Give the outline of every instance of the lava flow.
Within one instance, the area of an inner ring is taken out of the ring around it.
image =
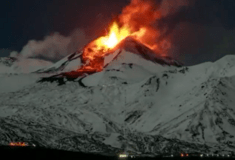
[[[144,27],[135,32],[132,33],[129,26],[126,25],[121,27],[118,26],[117,22],[114,22],[111,27],[107,36],[100,37],[89,44],[88,45],[85,49],[85,51],[83,55],[83,58],[87,58],[91,60],[92,60],[96,57],[103,57],[107,51],[108,51],[115,47],[118,43],[124,39],[129,36],[136,37],[134,38],[139,39],[145,34],[146,30]]]
[[[12,142],[8,145],[13,146],[20,146],[25,147],[23,146],[28,146],[28,144],[24,142]]]
[[[138,0],[132,0],[130,4],[124,8],[122,14],[118,17],[118,21],[112,23],[109,30],[107,35],[98,38],[91,42],[83,49],[83,53],[82,58],[83,66],[76,71],[80,73],[89,72],[98,72],[103,70],[103,64],[105,56],[110,53],[109,51],[113,49],[119,43],[124,39],[130,36],[142,43],[146,46],[155,51],[159,49],[159,44],[154,43],[160,34],[155,28],[151,26],[155,21],[161,17],[160,13],[154,9],[154,5],[150,1]]]
[[[139,39],[145,34],[146,30],[145,28],[142,28],[135,32],[131,32],[130,28],[127,26],[119,27],[117,23],[118,22],[114,22],[111,27],[107,36],[102,36],[88,44],[84,49],[82,59],[83,57],[83,60],[86,64],[77,71],[81,71],[88,70],[101,71],[103,68],[103,57],[120,42],[124,39],[129,36],[131,36],[138,40]]]

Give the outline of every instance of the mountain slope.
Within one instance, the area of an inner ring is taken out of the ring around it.
[[[81,66],[81,56],[82,52],[79,53],[75,52],[71,54],[62,59],[54,64],[44,68],[40,69],[34,72],[37,73],[52,73],[67,72],[75,70],[79,67]]]
[[[106,56],[102,58],[103,64],[103,69],[111,69],[120,68],[122,64],[130,64],[130,65],[134,64],[139,66],[153,73],[160,72],[158,71],[182,66],[182,64],[176,61],[169,57],[163,57],[157,54],[139,42],[132,38],[128,37],[122,41],[113,49],[106,53]],[[42,81],[59,81],[60,84],[64,84],[64,80],[61,79],[66,78],[70,80],[78,79],[76,78],[81,77],[89,74],[89,75],[98,71],[95,68],[86,70],[87,69],[80,70],[78,71],[79,68],[88,64],[82,59],[82,55],[83,51],[78,51],[66,57],[60,61],[56,63],[51,66],[36,71],[36,73],[58,73],[52,76],[42,79]]]
[[[17,62],[17,59],[13,57],[0,57],[0,64],[3,65],[8,66],[8,67],[12,66],[12,65],[16,60]]]
[[[213,63],[205,63],[190,67],[178,66],[173,59],[169,62],[169,58],[161,57],[145,58],[141,55],[149,52],[139,53],[128,41],[124,41],[124,47],[117,48],[104,58],[104,71],[93,73],[78,73],[74,71],[65,72],[61,69],[57,70],[61,65],[53,68],[60,73],[49,77],[44,77],[37,82],[17,91],[0,95],[0,114],[1,122],[0,131],[1,143],[6,144],[11,141],[17,140],[34,141],[41,145],[55,148],[88,152],[100,152],[113,153],[125,148],[125,149],[143,153],[155,154],[189,152],[214,153],[234,153],[235,149],[235,123],[235,110],[233,97],[235,90],[234,56],[225,57]],[[80,54],[73,54],[72,62],[80,64],[79,58]],[[69,66],[70,58],[66,57],[61,64],[66,64],[61,66]],[[165,63],[159,63],[156,58]]]
[[[52,62],[47,61],[39,59],[27,58],[22,58],[18,59],[13,57],[1,57],[0,60],[0,74],[7,74],[11,73],[15,74],[30,73],[35,71],[46,66],[52,65]]]

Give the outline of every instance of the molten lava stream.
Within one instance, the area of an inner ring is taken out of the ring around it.
[[[86,64],[77,70],[78,74],[81,75],[85,73],[90,73],[99,72],[103,70],[104,57],[107,55],[108,51],[112,50],[114,47],[124,39],[129,36],[131,36],[137,38],[137,40],[141,38],[144,34],[146,30],[145,28],[141,28],[141,29],[135,32],[131,32],[131,29],[126,25],[121,26],[123,27],[119,27],[117,23],[115,21],[110,28],[108,35],[100,37],[95,40],[91,42],[84,48],[82,57],[82,61],[86,63]],[[87,65],[86,61],[87,62],[89,63]]]

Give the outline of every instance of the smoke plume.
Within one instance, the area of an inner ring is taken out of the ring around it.
[[[167,36],[171,30],[175,27],[169,27],[167,22],[164,20],[167,19],[172,15],[173,15],[184,7],[192,4],[192,1],[186,0],[179,1],[171,0],[161,0],[157,1],[151,0],[131,0],[131,3],[123,9],[121,15],[119,16],[119,20],[121,24],[127,24],[131,27],[132,31],[136,31],[143,27],[147,28],[146,32],[142,38],[144,43],[150,45],[152,49],[153,49],[160,54],[167,54],[167,52],[171,47],[171,41],[169,37]]]
[[[80,29],[76,29],[68,36],[64,36],[57,32],[47,36],[42,40],[29,40],[28,42],[22,49],[19,53],[15,51],[11,52],[10,56],[14,57],[23,58],[38,57],[49,60],[54,61],[60,60],[62,58],[75,51],[84,45],[88,42],[88,38],[86,36],[84,31]]]

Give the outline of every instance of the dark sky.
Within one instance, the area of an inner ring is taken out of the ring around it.
[[[0,20],[2,25],[0,30],[1,34],[1,41],[0,48],[8,48],[13,49],[18,51],[31,39],[42,39],[44,36],[54,32],[58,32],[63,35],[67,35],[73,30],[77,28],[83,28],[87,30],[94,28],[96,23],[98,28],[99,21],[103,20],[106,24],[111,17],[111,14],[116,14],[120,13],[122,8],[130,2],[127,0],[120,0],[114,3],[109,0],[42,0],[38,1],[26,0],[8,0],[0,2],[1,9]]]
[[[85,33],[87,39],[91,39],[99,35],[104,28],[105,28],[112,18],[121,13],[123,7],[129,4],[130,0],[41,0],[37,1],[31,0],[5,0],[0,2],[0,49],[2,48],[0,56],[8,56],[10,51],[15,50],[20,52],[29,40],[43,40],[47,36],[57,32],[64,37],[69,36],[77,29],[83,30],[81,31]],[[194,3],[191,5],[177,8],[176,12],[161,19],[156,25],[156,27],[167,29],[167,34],[163,36],[170,36],[172,43],[172,48],[169,53],[169,55],[181,61],[187,65],[192,65],[207,61],[214,61],[227,54],[235,54],[235,1],[233,0],[187,0]],[[162,0],[154,0],[160,5]]]

